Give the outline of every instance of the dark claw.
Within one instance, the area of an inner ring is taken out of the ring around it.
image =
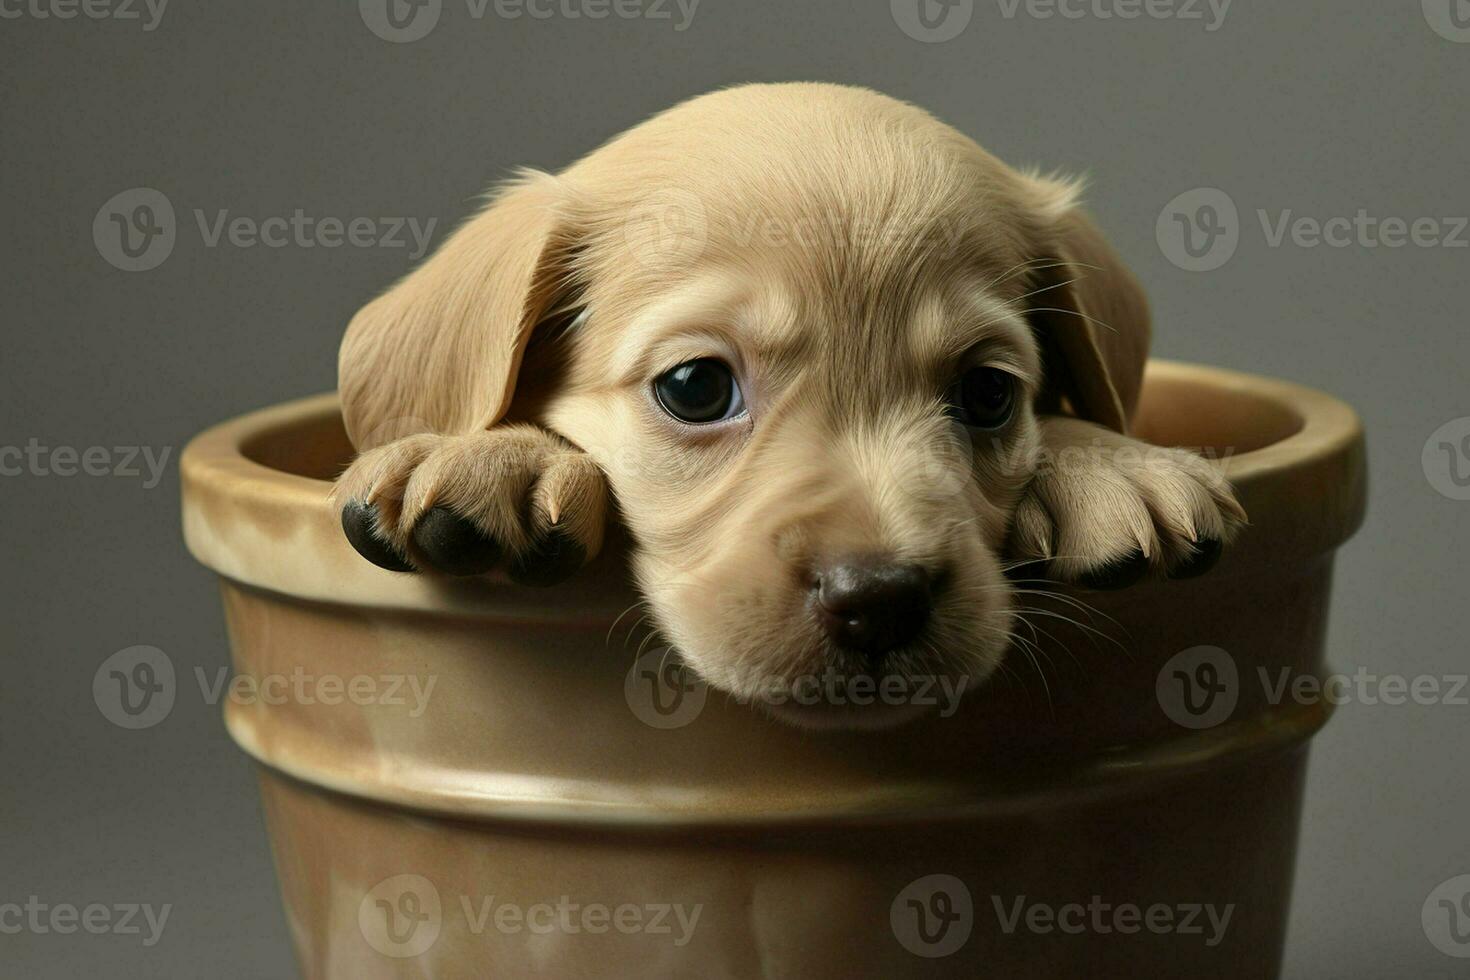
[[[1135,550],[1129,555],[1112,561],[1083,575],[1079,580],[1080,584],[1090,589],[1102,591],[1123,589],[1136,583],[1144,577],[1148,571],[1149,565],[1148,560],[1141,551]]]
[[[341,521],[345,535],[356,551],[369,562],[387,570],[397,572],[413,572],[413,566],[389,544],[378,537],[374,530],[377,522],[378,512],[376,505],[366,504],[359,501],[349,501],[342,510]]]
[[[1207,538],[1194,543],[1193,551],[1170,575],[1175,578],[1185,579],[1199,577],[1211,570],[1217,563],[1223,551],[1223,544],[1221,540]]]
[[[521,585],[540,587],[552,586],[568,578],[582,566],[586,559],[586,551],[583,546],[558,529],[552,529],[534,545],[529,552],[512,563],[508,573],[511,579]]]
[[[489,571],[499,560],[503,550],[495,540],[487,536],[471,521],[442,506],[435,506],[421,517],[413,530],[414,545],[423,558],[436,569],[450,575],[459,576],[479,575]]]

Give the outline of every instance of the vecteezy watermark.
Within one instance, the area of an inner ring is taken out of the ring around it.
[[[144,32],[153,32],[159,25],[170,0],[0,0],[0,20],[72,20],[78,17],[93,21],[112,20],[125,22],[139,21]]]
[[[1055,449],[1039,444],[1026,448],[1010,447],[1002,439],[991,437],[988,454],[993,466],[1006,475],[1025,475],[1035,477],[1091,471],[1101,466],[1144,473],[1155,467],[1174,464],[1180,452],[1189,453],[1211,462],[1225,462],[1234,457],[1236,449],[1232,446],[1160,446],[1131,442],[1120,443],[1099,439]]]
[[[702,712],[708,696],[708,687],[687,664],[672,650],[661,648],[651,650],[638,657],[625,676],[624,689],[625,701],[636,718],[652,728],[668,730],[681,728],[693,722]]]
[[[54,477],[69,478],[78,476],[136,478],[144,476],[143,489],[152,489],[159,485],[173,447],[95,446],[80,448],[72,446],[46,446],[33,436],[24,446],[0,446],[0,477]]]
[[[1201,22],[1206,33],[1214,33],[1223,26],[1233,0],[995,0],[1003,18],[1013,20],[1022,14],[1032,19],[1041,20],[1061,19],[1072,21],[1085,20],[1175,20],[1183,22]]]
[[[917,956],[933,959],[945,957],[956,953],[968,942],[974,926],[974,906],[972,896],[964,881],[949,874],[931,874],[911,882],[896,895],[890,906],[890,926],[894,936],[905,949]]]
[[[80,906],[70,903],[49,903],[32,894],[24,903],[14,902],[0,903],[0,934],[17,935],[22,933],[70,935],[80,931],[94,935],[142,936],[142,946],[151,948],[159,942],[172,908],[171,904],[154,905],[147,903],[91,903]]]
[[[259,217],[234,214],[227,208],[208,210],[198,208],[191,210],[201,243],[207,248],[357,248],[406,249],[411,262],[425,255],[438,223],[438,218],[356,216],[348,218],[309,215],[300,207],[287,214]],[[127,272],[144,272],[158,267],[172,254],[180,229],[172,203],[161,191],[143,186],[119,192],[102,205],[93,221],[93,241],[100,255],[112,266]]]
[[[898,27],[910,38],[925,43],[941,43],[954,39],[964,32],[973,18],[976,0],[890,0],[891,14]]]
[[[343,676],[339,674],[310,672],[298,665],[288,673],[242,674],[231,676],[228,668],[219,667],[212,677],[200,666],[193,671],[202,702],[215,706],[223,697],[239,705],[313,705],[405,708],[409,718],[418,719],[426,710],[438,679],[437,675],[392,674]],[[153,646],[135,646],[121,650],[104,660],[95,672],[92,686],[94,702],[104,717],[120,727],[133,730],[150,728],[168,718],[179,692],[172,658]]]
[[[866,674],[845,674],[830,666],[819,674],[802,675],[795,678],[771,677],[759,686],[760,693],[754,698],[744,697],[734,699],[741,703],[759,702],[771,706],[815,707],[819,706],[863,708],[878,705],[893,707],[916,706],[936,709],[940,718],[952,717],[971,680],[968,676],[893,674],[878,676]]]
[[[1470,958],[1470,874],[1462,874],[1444,881],[1434,888],[1424,902],[1421,912],[1421,922],[1425,935],[1434,947],[1447,956],[1457,958]]]
[[[916,707],[935,709],[941,719],[953,716],[971,681],[968,676],[893,674],[888,675],[846,674],[831,666],[820,673],[794,676],[774,675],[746,684],[747,692],[731,697],[732,702],[749,706],[823,708]],[[682,728],[698,718],[708,698],[708,686],[674,651],[658,647],[639,656],[625,676],[624,695],[629,708],[642,723],[663,730]]]
[[[162,650],[152,646],[139,645],[120,650],[108,657],[95,671],[92,686],[93,699],[103,716],[119,727],[134,730],[150,728],[166,719],[172,710],[176,696],[175,670],[172,661]]]
[[[1272,671],[1258,666],[1257,674],[1268,703],[1275,705],[1290,701],[1302,705],[1324,703],[1336,706],[1348,704],[1400,706],[1404,705],[1470,707],[1470,698],[1466,692],[1470,684],[1470,675],[1424,675],[1376,674],[1361,666],[1351,675],[1336,673],[1323,676],[1294,672],[1287,666]]]
[[[1182,727],[1197,730],[1212,728],[1227,721],[1233,714],[1240,696],[1239,673],[1235,662],[1228,652],[1218,647],[1202,645],[1187,649],[1173,656],[1161,669],[1156,680],[1156,698],[1165,715]]]
[[[1422,7],[1425,19],[1433,31],[1445,39],[1458,43],[1470,43],[1470,0],[1422,0]]]
[[[413,874],[400,874],[381,881],[365,894],[359,905],[358,922],[360,932],[371,947],[383,955],[395,958],[422,956],[436,942],[443,925],[443,907],[437,888],[425,877]]]
[[[1351,674],[1295,672],[1289,665],[1273,668],[1257,666],[1254,673],[1264,702],[1274,706],[1289,702],[1301,705],[1428,706],[1470,707],[1470,674],[1423,675],[1379,674],[1361,666]],[[1198,730],[1215,727],[1231,719],[1241,696],[1244,682],[1234,658],[1220,647],[1196,646],[1174,656],[1158,671],[1155,696],[1165,715],[1182,727]]]
[[[1354,214],[1323,217],[1300,215],[1289,209],[1257,209],[1256,214],[1266,247],[1273,249],[1292,247],[1309,250],[1324,247],[1333,249],[1394,250],[1408,247],[1456,249],[1470,248],[1470,217],[1458,216],[1409,218],[1376,215],[1361,207]],[[1198,188],[1176,196],[1161,211],[1156,224],[1156,236],[1161,251],[1170,262],[1185,271],[1204,272],[1221,268],[1235,255],[1244,231],[1237,206],[1228,194],[1217,188]]]
[[[625,243],[633,257],[642,264],[676,263],[686,265],[693,262],[705,248],[708,238],[708,216],[702,199],[693,192],[677,188],[665,188],[651,192],[630,208],[622,226]]]
[[[703,911],[703,904],[582,901],[565,894],[546,901],[522,903],[499,900],[494,894],[460,895],[447,908],[433,882],[418,874],[399,874],[380,882],[365,894],[358,908],[358,925],[364,938],[378,953],[395,958],[418,956],[428,951],[439,938],[447,916],[458,915],[461,920],[452,924],[454,929],[478,936],[492,928],[503,935],[567,936],[608,934],[647,935],[681,948],[691,942]]]
[[[1156,238],[1163,253],[1173,264],[1187,271],[1201,272],[1217,270],[1232,258],[1239,244],[1240,226],[1238,211],[1234,202],[1224,191],[1214,188],[1201,188],[1180,194],[1168,203],[1160,214],[1156,224]]]
[[[1205,32],[1217,32],[1223,25],[1234,0],[994,0],[998,13],[1004,20],[1013,21],[1021,17],[1039,21],[1061,20],[1066,21],[1095,20],[1099,21],[1170,20],[1188,23],[1202,22]],[[894,21],[904,33],[915,40],[926,43],[942,43],[958,37],[970,25],[975,12],[976,0],[890,0],[890,8]]]
[[[213,679],[208,678],[203,668],[195,667],[194,672],[204,703],[217,705],[222,695],[234,703],[245,705],[263,704],[273,706],[288,704],[307,706],[352,704],[360,707],[379,706],[407,708],[407,717],[414,719],[421,717],[427,708],[438,679],[438,675],[388,674],[373,675],[363,674],[345,675],[312,673],[297,665],[288,673],[269,673],[261,675],[239,674],[231,676],[227,667],[216,669]]]
[[[1444,497],[1455,500],[1470,500],[1470,416],[1453,419],[1439,427],[1428,439],[1423,448],[1421,460],[1424,473],[1431,487]]]
[[[1029,902],[1025,895],[1007,897],[992,894],[991,902],[1002,932],[1009,936],[1020,930],[1039,935],[1055,934],[1134,935],[1141,933],[1198,937],[1206,948],[1214,948],[1224,940],[1235,910],[1233,903],[1220,906],[1210,903],[1154,903],[1146,905],[1106,902],[1100,895],[1092,895],[1086,903],[1072,902],[1055,905],[1042,902]]]
[[[100,207],[93,220],[93,242],[104,259],[116,268],[130,272],[148,271],[162,264],[173,251],[177,234],[176,218],[172,204],[162,192],[146,187],[137,187],[117,193]]]
[[[958,255],[970,225],[951,216],[917,227],[890,214],[859,219],[829,211],[789,217],[752,212],[733,219],[721,227],[721,240],[727,248],[798,249],[805,253],[821,249],[905,249],[912,253],[921,250],[931,258]],[[704,200],[690,190],[675,187],[652,190],[629,208],[621,226],[624,242],[637,260],[645,264],[688,264],[699,257],[710,239],[710,216]]]
[[[477,23],[490,16],[507,21],[529,20],[602,21],[610,18],[627,21],[636,20],[670,24],[675,32],[685,32],[691,25],[701,0],[464,0],[465,14]],[[437,27],[444,12],[445,0],[358,0],[359,14],[364,24],[377,38],[394,43],[410,43],[425,38]]]

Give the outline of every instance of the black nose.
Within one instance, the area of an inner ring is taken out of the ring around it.
[[[830,639],[842,648],[875,658],[905,644],[916,636],[926,623],[931,607],[930,580],[922,566],[890,563],[872,559],[858,559],[835,564],[821,571],[814,590],[817,616]]]

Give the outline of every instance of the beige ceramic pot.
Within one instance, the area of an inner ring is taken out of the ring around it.
[[[258,412],[201,434],[183,456],[184,527],[190,551],[219,575],[237,677],[224,717],[233,738],[259,762],[268,827],[300,967],[307,978],[435,977],[1128,977],[1251,978],[1276,976],[1284,940],[1307,742],[1328,714],[1319,699],[1279,692],[1282,680],[1321,674],[1333,552],[1360,524],[1365,494],[1362,431],[1350,408],[1301,386],[1200,367],[1154,362],[1146,383],[1138,431],[1155,443],[1217,448],[1253,524],[1213,572],[1197,580],[1149,583],[1114,594],[1076,594],[1095,614],[1058,601],[1045,609],[1092,625],[1038,617],[1041,673],[1015,653],[1008,672],[960,699],[958,710],[893,731],[814,734],[786,727],[636,652],[613,622],[634,600],[613,556],[553,591],[524,590],[491,579],[445,583],[378,570],[352,551],[326,501],[329,481],[350,453],[332,396],[323,396]]]

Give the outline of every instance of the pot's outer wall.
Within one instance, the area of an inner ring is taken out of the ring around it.
[[[327,483],[346,450],[328,397],[261,412],[202,434],[183,456],[185,535],[194,554],[220,574],[236,672],[251,677],[410,677],[397,704],[309,703],[300,697],[229,699],[225,719],[236,740],[259,761],[278,869],[303,972],[315,977],[522,976],[1069,976],[1084,962],[1089,976],[1271,977],[1277,972],[1289,895],[1307,737],[1325,721],[1325,706],[1278,695],[1283,679],[1321,675],[1332,552],[1360,523],[1364,501],[1362,435],[1354,414],[1338,401],[1296,386],[1212,369],[1154,363],[1140,412],[1139,432],[1161,443],[1215,447],[1253,525],[1209,576],[1076,597],[1097,610],[1088,617],[1062,602],[1044,608],[1087,625],[1037,618],[1047,681],[1024,664],[963,697],[956,712],[889,733],[804,734],[712,693],[674,729],[637,700],[643,678],[612,622],[631,602],[614,555],[552,592],[526,592],[492,580],[446,584],[374,569],[349,549],[326,502]],[[1233,711],[1212,727],[1186,727],[1162,706],[1158,679],[1175,654],[1204,645],[1220,648],[1236,670]],[[694,927],[663,932],[496,926],[496,908],[556,904],[700,907]],[[1009,920],[1022,896],[1025,905],[1212,906],[1231,917],[1218,936],[1201,911],[1200,929],[1119,934],[1107,912],[1078,930]],[[911,933],[924,911],[955,913],[956,950]],[[436,936],[421,954],[407,938],[414,916],[437,901]],[[910,883],[938,873],[944,893],[911,904]]]

